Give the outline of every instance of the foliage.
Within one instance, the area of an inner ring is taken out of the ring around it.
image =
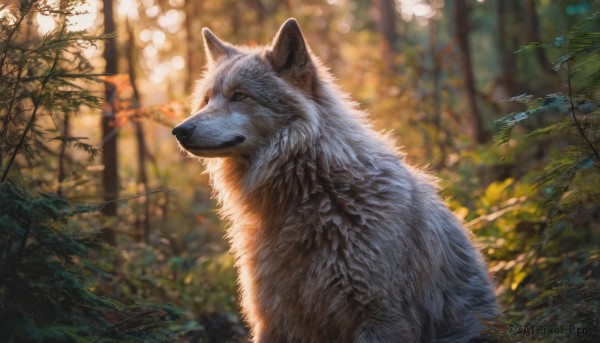
[[[47,147],[47,135],[52,134],[52,139],[83,150],[93,157],[99,150],[86,142],[84,138],[62,135],[59,125],[68,114],[78,110],[83,106],[99,107],[102,100],[84,88],[86,82],[99,82],[97,75],[92,73],[92,67],[82,53],[83,49],[95,44],[105,37],[91,36],[86,31],[73,31],[69,29],[68,17],[73,14],[75,5],[82,1],[62,1],[59,8],[51,6],[48,1],[22,0],[18,10],[11,10],[12,15],[0,17],[0,75],[2,79],[0,86],[0,112],[2,116],[2,125],[0,129],[0,162],[2,162],[2,179],[4,180],[14,164],[24,163],[23,159],[19,160],[18,156],[24,157],[30,167],[42,162],[40,158],[48,153],[57,154]],[[40,35],[30,29],[26,29],[26,18],[30,18],[37,13],[58,16],[61,26],[48,34]],[[54,125],[42,125],[49,121]]]
[[[44,191],[54,190],[60,193],[64,188],[66,164],[76,163],[66,155],[67,148],[75,147],[93,159],[99,150],[86,142],[84,137],[70,136],[68,117],[87,107],[98,107],[103,101],[89,89],[101,81],[82,51],[106,37],[89,35],[86,31],[70,30],[69,18],[77,14],[75,7],[82,1],[66,0],[58,2],[21,0],[18,7],[9,8],[8,15],[0,16],[0,117],[1,121],[0,140],[0,287],[0,336],[6,342],[115,342],[173,341],[177,327],[166,327],[170,322],[180,317],[180,312],[171,306],[142,302],[128,305],[97,293],[98,282],[111,275],[101,271],[93,260],[88,259],[93,250],[102,251],[103,255],[110,254],[95,235],[96,230],[69,218],[98,210],[101,206],[75,205],[65,198]],[[54,15],[60,27],[41,36],[31,29],[30,19],[37,14]],[[48,172],[40,175],[30,172],[39,166]],[[43,189],[43,196],[33,195]]]
[[[578,24],[567,35],[556,38],[556,46],[563,48],[567,53],[560,57],[555,69],[567,66],[567,96],[559,93],[547,95],[542,99],[534,99],[528,96],[521,96],[510,99],[526,104],[529,110],[509,114],[496,122],[495,139],[501,144],[509,141],[511,131],[518,123],[535,115],[549,115],[556,114],[558,121],[539,128],[530,133],[529,137],[538,137],[553,134],[567,134],[577,139],[561,147],[563,151],[546,166],[544,174],[539,177],[538,184],[545,198],[543,204],[549,211],[549,229],[557,230],[567,226],[582,224],[580,220],[597,215],[599,211],[600,181],[598,174],[600,167],[600,133],[598,129],[600,116],[600,96],[598,95],[600,62],[598,55],[600,48],[600,12],[596,12],[593,16]],[[579,81],[580,87],[573,90],[572,80]]]
[[[168,104],[141,107],[138,103],[139,99],[135,99],[133,87],[129,74],[118,74],[104,77],[105,82],[112,87],[114,87],[115,96],[111,102],[111,106],[116,113],[116,123],[117,129],[122,127],[132,120],[136,120],[140,121],[144,119],[149,119],[167,127],[171,127],[175,126],[174,119],[182,116],[183,110],[182,105],[177,102],[172,102]]]
[[[599,326],[597,310],[600,305],[600,285],[598,271],[598,235],[600,216],[600,137],[599,125],[600,100],[598,71],[600,67],[598,52],[600,48],[600,11],[573,27],[569,33],[558,37],[553,45],[535,44],[544,48],[558,48],[565,53],[558,59],[554,69],[566,69],[566,94],[556,93],[537,99],[530,96],[521,96],[510,99],[527,105],[527,110],[510,114],[495,122],[495,139],[500,144],[509,143],[511,139],[510,135],[516,125],[537,116],[547,117],[542,126],[529,133],[523,144],[532,144],[530,140],[550,137],[544,141],[554,147],[554,153],[541,172],[533,170],[530,174],[537,174],[533,183],[538,194],[529,194],[529,203],[535,207],[529,213],[535,220],[535,224],[518,230],[523,223],[521,219],[512,234],[521,236],[510,239],[509,235],[501,235],[507,242],[502,246],[507,247],[514,243],[525,244],[513,250],[522,252],[520,256],[514,256],[508,261],[500,263],[495,267],[504,282],[511,280],[512,301],[519,299],[531,299],[526,303],[531,316],[541,325],[569,324],[581,328],[591,325],[593,331]],[[587,333],[582,339],[598,339],[598,332]],[[517,207],[516,213],[523,213],[527,208],[522,204]],[[554,338],[566,341],[568,336]],[[493,184],[489,187],[499,187]]]
[[[11,182],[0,183],[0,241],[3,247],[0,262],[0,333],[4,341],[59,342],[103,342],[119,340],[139,342],[154,341],[168,341],[173,334],[163,328],[165,323],[178,317],[179,313],[170,306],[142,305],[126,306],[112,299],[97,295],[93,290],[97,287],[98,273],[97,267],[87,257],[90,249],[102,249],[101,241],[92,234],[68,230],[66,224],[68,217],[86,212],[97,210],[98,206],[76,206],[61,198],[49,195],[34,197],[27,193],[22,187]]]

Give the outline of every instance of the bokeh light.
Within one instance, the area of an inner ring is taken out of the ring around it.
[[[75,7],[75,11],[80,14],[69,18],[69,25],[67,26],[67,30],[72,31],[80,31],[85,30],[93,26],[97,17],[98,5],[97,0],[89,0]]]
[[[38,26],[38,32],[41,34],[47,34],[51,32],[56,27],[56,23],[54,19],[50,16],[44,15],[40,13],[37,13],[36,17],[36,21]]]
[[[185,60],[182,56],[178,55],[176,56],[174,56],[171,60],[171,65],[174,69],[179,70],[183,69],[185,66]]]
[[[126,16],[131,19],[139,19],[138,5],[136,0],[120,0],[118,6],[117,10],[118,14],[122,17]]]

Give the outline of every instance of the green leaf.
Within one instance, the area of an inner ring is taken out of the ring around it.
[[[560,56],[556,62],[554,63],[553,68],[554,71],[558,71],[564,64],[570,61],[573,57],[571,54],[565,54],[567,55]]]
[[[546,95],[543,100],[539,99],[534,100],[529,97],[524,95],[510,99],[512,101],[528,104],[529,105],[533,104],[537,105],[528,110],[521,112],[517,112],[511,113],[494,122],[494,131],[493,140],[499,145],[503,144],[509,141],[512,131],[517,124],[535,115],[550,112],[558,112],[564,114],[570,113],[570,100],[565,96],[559,93]]]
[[[542,136],[550,134],[556,132],[562,131],[568,128],[572,128],[573,124],[570,118],[569,118],[557,123],[551,124],[545,127],[540,128],[533,131],[527,135],[528,137],[533,138]]]

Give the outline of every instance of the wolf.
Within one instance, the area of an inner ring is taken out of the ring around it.
[[[364,113],[337,88],[328,72],[311,51],[296,20],[290,18],[282,26],[270,45],[262,47],[235,46],[219,39],[207,27],[202,30],[208,66],[196,89],[190,117],[175,127],[173,132],[181,147],[191,155],[203,158],[223,217],[231,223],[227,233],[238,271],[242,311],[255,343],[286,342],[464,342],[477,339],[486,321],[494,319],[498,313],[494,289],[481,256],[470,240],[466,231],[440,198],[432,177],[404,162],[403,155],[388,136],[373,130]]]

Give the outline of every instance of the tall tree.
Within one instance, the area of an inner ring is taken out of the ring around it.
[[[125,21],[128,34],[128,43],[126,49],[126,56],[130,83],[133,91],[133,100],[131,106],[135,109],[141,108],[140,101],[140,95],[137,86],[137,76],[135,63],[138,59],[138,55],[135,46],[135,32],[127,17]],[[138,160],[138,181],[141,186],[141,190],[144,194],[148,192],[148,180],[146,164],[147,151],[143,123],[138,120],[134,120],[133,122],[138,150],[137,156]],[[139,240],[148,243],[150,234],[150,210],[147,196],[143,196],[138,200],[142,203],[143,213],[137,215],[136,222],[136,235]]]
[[[443,54],[438,47],[438,22],[432,19],[429,23],[429,50],[431,57],[431,77],[433,81],[432,106],[434,124],[436,128],[436,133],[437,137],[435,139],[438,146],[440,159],[439,158],[438,166],[443,166],[445,157],[446,156],[445,151],[448,144],[447,140],[443,138],[447,136],[445,133],[444,126],[442,125],[441,94],[441,87],[442,59]],[[433,148],[429,150],[433,153]]]
[[[184,23],[186,38],[187,59],[186,63],[187,67],[187,73],[185,81],[186,87],[186,92],[191,92],[193,88],[195,79],[199,77],[201,68],[203,64],[203,50],[201,35],[194,34],[202,29],[198,20],[201,16],[202,8],[204,1],[200,0],[185,0],[184,8],[185,12]]]
[[[115,102],[116,90],[110,83],[106,83],[105,92],[106,103],[103,108],[102,119],[102,161],[104,166],[102,178],[103,182],[103,193],[104,201],[108,203],[102,208],[102,213],[106,216],[117,216],[117,211],[116,200],[118,196],[119,180],[118,176],[117,149],[117,129],[115,119],[115,110],[113,106]],[[115,37],[111,37],[105,41],[103,56],[106,62],[105,73],[113,75],[117,73],[118,58],[117,54]],[[116,27],[113,15],[113,0],[104,0],[103,4],[104,24],[104,32],[108,34],[112,34],[116,31]],[[116,244],[115,231],[111,228],[105,227],[99,235],[108,243],[114,245]]]
[[[497,30],[498,35],[497,46],[500,61],[500,75],[498,79],[499,84],[502,88],[503,96],[507,98],[516,95],[516,88],[515,75],[517,70],[515,53],[514,52],[515,48],[509,35],[506,29],[508,21],[505,1],[497,1],[496,4]]]
[[[542,41],[540,33],[539,24],[539,19],[537,14],[537,10],[535,1],[531,0],[526,0],[525,4],[528,20],[525,21],[527,26],[527,35],[526,35],[528,42],[540,42]],[[535,50],[536,57],[541,68],[546,72],[551,72],[551,65],[547,57],[545,49],[539,48]]]
[[[469,10],[465,0],[456,0],[454,6],[455,38],[458,47],[460,58],[460,65],[464,80],[468,106],[468,112],[467,121],[469,133],[473,140],[478,143],[482,143],[486,142],[489,136],[485,130],[482,123],[482,115],[477,105],[476,98],[475,84],[473,72],[471,67],[471,63],[469,43],[469,26],[468,24]]]
[[[397,51],[397,45],[398,37],[396,29],[397,16],[396,13],[396,5],[394,0],[373,0],[372,4],[375,9],[374,13],[377,13],[377,21],[379,30],[383,39],[383,45],[382,49],[384,62],[385,62],[387,67],[391,70],[395,70],[394,55]]]
[[[56,192],[58,196],[64,196],[63,191],[62,184],[66,177],[66,159],[68,143],[69,136],[70,122],[70,111],[65,111],[64,116],[62,132],[62,136],[61,146],[59,154],[58,167],[58,173],[57,180],[58,178],[57,192]],[[59,22],[61,26],[65,25],[67,20],[66,9],[68,5],[67,0],[60,0],[60,11],[62,12],[59,19]]]

